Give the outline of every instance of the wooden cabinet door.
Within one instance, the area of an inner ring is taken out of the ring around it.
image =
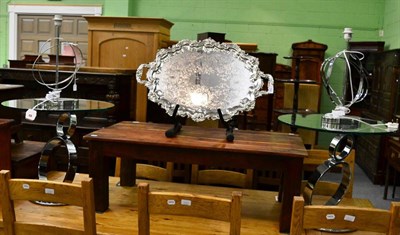
[[[149,48],[153,48],[153,44],[150,38],[147,34],[140,34],[134,35],[126,33],[98,32],[93,35],[93,43],[98,46],[93,48],[93,54],[97,54],[99,56],[92,57],[93,61],[92,66],[101,67],[126,68],[136,69],[141,64],[145,61],[150,61],[154,55],[149,53]]]

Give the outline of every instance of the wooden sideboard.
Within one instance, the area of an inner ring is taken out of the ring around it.
[[[132,120],[135,115],[135,91],[130,88],[136,86],[135,77],[135,70],[91,67],[83,67],[77,74],[77,91],[73,91],[71,86],[61,92],[61,97],[89,99],[108,101],[115,104],[115,108],[107,112],[84,112],[76,113],[78,120],[78,125],[75,133],[72,137],[72,140],[77,147],[79,158],[79,171],[83,172],[87,172],[88,161],[86,144],[82,140],[82,136],[95,130],[123,120]],[[47,141],[56,135],[55,125],[58,119],[58,114],[39,112],[36,118],[33,122],[25,120],[23,111],[0,107],[0,118],[12,118],[23,124],[24,139],[48,142]],[[39,84],[33,79],[32,69],[10,68],[2,68],[0,71],[0,79],[1,83],[12,84],[19,84],[23,85],[19,92],[13,95],[10,99],[23,98],[43,98],[49,90],[45,87]],[[54,66],[47,66],[43,65],[41,69],[41,75],[44,80],[48,82],[54,82],[55,73]],[[71,73],[71,67],[65,66],[60,66],[60,79],[70,75]]]
[[[174,24],[162,18],[117,17],[93,16],[84,16],[88,23],[88,66],[101,67],[110,67],[130,69],[137,69],[139,65],[151,62],[156,56],[157,50],[166,46],[170,38],[170,29]],[[145,86],[141,85],[135,87],[136,91],[135,107],[136,107],[135,119],[139,121],[146,121],[147,107],[147,90]]]

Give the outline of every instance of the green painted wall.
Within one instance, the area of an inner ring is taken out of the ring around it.
[[[210,0],[166,0],[133,0],[135,9],[133,13],[137,16],[147,17],[148,16],[165,18],[175,23],[172,29],[172,39],[178,39],[187,38],[192,39],[196,38],[197,33],[209,31],[225,32],[228,39],[237,42],[254,42],[258,44],[260,51],[275,52],[279,53],[278,62],[287,63],[282,57],[290,53],[290,47],[292,43],[309,39],[329,45],[328,55],[333,53],[343,48],[346,44],[341,40],[343,27],[352,27],[354,31],[354,40],[378,40],[378,30],[382,28],[383,24],[384,0],[323,0]]]
[[[175,23],[172,29],[172,39],[180,40],[184,38],[195,39],[198,33],[210,31],[225,32],[227,38],[235,42],[248,42],[257,43],[261,51],[278,53],[278,63],[290,63],[282,58],[291,53],[290,47],[292,43],[310,39],[329,45],[327,56],[331,55],[345,47],[345,43],[342,39],[342,32],[344,27],[352,27],[354,32],[354,40],[382,40],[378,36],[378,30],[383,28],[383,16],[386,8],[390,8],[391,4],[398,5],[398,0],[339,0],[63,0],[59,1],[37,0],[1,0],[0,16],[2,28],[7,28],[7,10],[5,6],[11,4],[102,4],[104,8],[104,15],[117,16],[163,17]],[[0,40],[7,40],[2,32]],[[4,62],[4,56],[2,52],[1,61]]]
[[[283,57],[291,54],[291,43],[311,40],[329,45],[326,56],[331,56],[346,47],[342,34],[343,28],[348,27],[353,28],[353,41],[385,41],[388,49],[400,48],[400,0],[258,0],[66,0],[58,1],[36,0],[0,0],[0,64],[7,63],[7,4],[102,4],[104,15],[115,16],[162,17],[174,23],[171,32],[171,39],[175,40],[188,39],[196,39],[198,33],[207,32],[226,32],[226,38],[235,42],[242,42],[257,43],[260,52],[273,52],[278,54],[277,63],[291,64]],[[322,97],[321,112],[328,112],[333,108],[324,91]],[[341,87],[343,71],[336,71],[332,81],[336,87]],[[321,142],[326,142],[329,138],[323,136],[319,138]],[[379,37],[379,30],[384,31],[384,37]]]
[[[191,39],[196,39],[197,33],[206,32],[226,32],[226,38],[235,42],[248,42],[257,43],[260,51],[265,52],[274,52],[278,54],[277,63],[290,64],[291,62],[284,59],[283,57],[291,54],[291,43],[304,41],[311,39],[328,45],[326,56],[332,56],[347,47],[342,35],[344,27],[353,27],[353,41],[375,41],[384,39],[379,37],[378,31],[383,28],[383,15],[386,6],[384,0],[249,0],[197,0],[193,1],[183,0],[134,0],[134,15],[142,17],[162,17],[174,22],[171,35],[172,39],[178,40],[186,38]],[[324,90],[321,99],[321,112],[329,112],[334,108]],[[331,80],[336,90],[341,90],[343,70],[334,73]],[[333,135],[322,133],[319,137],[319,144],[326,147]]]
[[[386,47],[389,49],[393,49],[400,48],[400,1],[398,0],[386,0],[385,2],[384,23],[384,36]]]
[[[8,29],[7,1],[3,0],[0,0],[0,66],[2,66],[7,63],[8,53],[8,41],[7,43],[8,32],[7,27]]]

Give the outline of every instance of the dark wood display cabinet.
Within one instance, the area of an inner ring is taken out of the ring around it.
[[[373,65],[370,83],[369,96],[361,110],[361,116],[385,122],[393,121],[398,122],[400,115],[399,97],[400,93],[399,79],[400,77],[400,49],[396,49],[381,52],[371,53],[367,60]],[[356,161],[358,164],[375,184],[383,184],[385,175],[387,149],[392,148],[387,144],[391,141],[383,141],[383,138],[393,138],[390,136],[379,137],[373,136],[362,136],[357,139],[357,150]]]
[[[320,68],[325,58],[325,52],[328,48],[327,45],[309,40],[304,42],[292,43],[292,55],[284,58],[291,60],[291,68],[290,79],[276,79],[275,82],[276,92],[275,90],[276,97],[283,97],[282,101],[279,98],[275,99],[275,103],[273,111],[274,123],[278,123],[276,119],[279,115],[291,113],[318,113],[320,104],[321,81]],[[280,126],[282,127],[276,126],[274,130],[279,130],[285,132],[298,132],[303,139],[304,143],[308,148],[312,148],[316,142],[316,132],[308,130],[298,130],[292,125],[291,129],[285,125]]]
[[[361,61],[362,65],[365,70],[367,74],[367,79],[369,84],[372,84],[374,77],[373,78],[374,61],[371,59],[369,59],[370,55],[377,52],[384,52],[384,46],[385,42],[381,41],[351,41],[348,45],[348,50],[357,51],[363,53],[364,57]],[[351,114],[357,116],[361,115],[361,111],[364,107],[364,110],[368,106],[367,102],[359,102],[351,105]],[[355,68],[351,65],[352,66],[351,73],[353,84],[358,85],[360,78],[360,74],[357,68]],[[346,96],[348,100],[351,98],[350,93],[349,85],[346,89]],[[368,97],[371,94],[367,94]],[[368,98],[364,100],[368,101]]]
[[[136,86],[135,74],[135,70],[107,68],[83,67],[77,74],[77,91],[72,91],[72,85],[61,92],[61,97],[66,98],[77,98],[112,102],[116,105],[112,110],[103,112],[82,112],[76,113],[78,121],[75,133],[71,139],[77,148],[79,162],[78,171],[83,172],[87,172],[88,168],[87,144],[82,140],[83,136],[93,131],[120,121],[127,120],[132,120],[135,115],[135,89],[131,88]],[[12,118],[22,123],[24,139],[40,141],[46,142],[56,135],[55,126],[60,115],[56,113],[38,112],[35,121],[27,121],[23,112],[1,106],[0,110],[0,117]],[[0,81],[4,84],[19,84],[23,85],[22,91],[11,98],[44,98],[48,90],[46,87],[37,83],[33,78],[32,69],[16,68],[2,68],[0,71]],[[41,75],[44,81],[49,82],[54,82],[55,72],[53,67],[49,67],[41,70]],[[71,75],[70,67],[60,67],[60,80],[65,77]]]

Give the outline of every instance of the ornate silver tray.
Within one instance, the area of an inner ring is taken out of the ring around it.
[[[167,49],[158,50],[155,61],[140,65],[136,74],[137,82],[145,85],[149,89],[148,99],[160,105],[170,115],[186,116],[198,122],[208,119],[216,120],[222,118],[226,121],[243,111],[249,111],[254,108],[256,98],[262,95],[273,93],[273,79],[271,75],[265,74],[259,70],[259,64],[258,59],[247,54],[235,44],[218,43],[211,39],[207,39],[200,41],[183,40]],[[143,69],[147,67],[146,79],[142,79]],[[267,80],[267,90],[263,90],[263,79]]]

